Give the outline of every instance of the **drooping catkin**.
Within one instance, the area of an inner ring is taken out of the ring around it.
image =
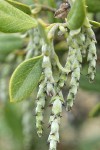
[[[70,84],[70,88],[67,98],[67,105],[66,110],[68,110],[69,111],[72,107],[74,103],[75,97],[77,93],[79,85],[80,75],[81,69],[81,65],[78,59],[78,57],[80,52],[79,48],[76,52],[76,57],[75,55],[76,59],[74,59],[72,67],[72,71]]]
[[[43,78],[39,86],[39,88],[37,96],[37,100],[36,115],[36,123],[37,133],[40,138],[42,136],[43,128],[43,114],[45,106],[46,97],[47,95],[51,97],[52,96],[55,94],[54,87],[54,79],[52,74],[52,70],[51,66],[50,57],[47,55],[49,48],[47,44],[44,44],[42,47],[42,53],[44,54],[43,59],[42,67],[43,69]]]
[[[39,89],[37,95],[37,101],[36,105],[37,103],[35,114],[36,112],[36,123],[37,133],[40,138],[42,136],[43,128],[43,114],[45,105],[45,101],[46,97],[45,88],[46,84],[45,81],[42,81],[39,86]]]
[[[65,66],[67,71],[67,76],[70,72],[71,74],[70,87],[69,92],[67,98],[67,103],[66,110],[69,111],[72,107],[74,103],[75,97],[77,93],[79,85],[79,82],[81,70],[82,56],[81,52],[82,48],[82,41],[79,41],[80,38],[78,37],[83,36],[79,34],[81,34],[81,30],[77,31],[71,31],[68,38],[68,42],[67,40],[69,47],[69,51],[66,64]]]
[[[42,47],[42,51],[44,54],[42,66],[45,78],[46,84],[46,91],[48,96],[52,96],[55,95],[54,86],[54,80],[52,71],[52,67],[50,57],[48,53],[49,53],[51,47],[49,45],[45,45]]]
[[[49,150],[56,150],[57,146],[57,145],[59,142],[59,128],[61,116],[62,110],[62,106],[64,102],[63,99],[62,93],[60,90],[59,94],[56,95],[58,96],[54,96],[51,101],[52,107],[52,112],[49,120],[49,124],[51,128],[51,129],[48,139],[49,144],[50,142]]]
[[[86,56],[89,64],[88,71],[88,73],[90,80],[94,80],[95,75],[96,71],[96,61],[97,57],[96,52],[96,48],[95,44],[96,42],[94,34],[91,28],[92,27],[88,28],[84,25],[80,28],[77,30],[67,30],[67,27],[61,26],[58,25],[53,28],[53,30],[50,30],[50,34],[48,34],[49,39],[50,40],[46,43],[45,39],[43,42],[42,51],[43,58],[42,67],[42,73],[43,77],[41,83],[40,83],[38,92],[37,97],[36,118],[36,122],[37,132],[40,137],[42,135],[43,127],[43,110],[45,106],[45,102],[47,98],[47,96],[51,99],[50,104],[52,107],[52,112],[50,116],[49,123],[50,129],[51,127],[50,133],[48,138],[49,146],[49,150],[56,150],[57,148],[57,144],[59,141],[59,128],[62,110],[62,106],[65,105],[65,103],[62,92],[62,89],[66,83],[69,76],[70,76],[69,89],[66,102],[66,109],[68,112],[73,106],[74,102],[79,86],[79,82],[80,80],[83,60]],[[55,33],[54,31],[57,31],[54,29],[60,29],[64,36],[64,32],[67,32],[67,41],[66,43],[68,47],[68,53],[65,65],[65,67],[61,66],[58,57],[55,52],[54,49],[54,45],[53,40]],[[57,76],[55,72],[56,72],[57,70]]]
[[[35,29],[31,29],[29,32],[29,36],[30,40],[29,38],[29,43],[26,49],[26,59],[28,59],[34,56],[37,56],[41,54],[41,52],[42,40],[38,29],[39,28],[33,28]]]
[[[96,72],[96,65],[97,55],[96,51],[96,47],[95,43],[96,45],[96,40],[95,35],[92,29],[90,28],[88,28],[86,29],[88,38],[90,38],[90,40],[88,48],[88,53],[87,60],[89,63],[88,72],[89,80],[92,81],[94,80]]]

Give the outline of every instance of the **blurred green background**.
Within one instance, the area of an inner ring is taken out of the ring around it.
[[[18,64],[22,62],[25,58],[25,50],[27,46],[28,42],[28,38],[23,38],[21,34],[6,34],[0,33],[0,150],[47,150],[48,148],[47,140],[49,132],[50,132],[50,128],[48,128],[48,124],[49,116],[52,109],[48,107],[48,103],[45,111],[44,126],[44,132],[42,138],[38,138],[36,133],[35,122],[35,105],[34,101],[36,94],[35,90],[29,99],[24,101],[17,104],[13,104],[9,102],[9,93],[8,95],[9,87],[9,80],[12,73]],[[84,60],[84,66],[81,77],[80,86],[76,99],[75,104],[71,112],[67,112],[63,111],[60,129],[60,142],[58,145],[58,150],[100,150],[100,28],[93,28],[96,35],[97,43],[97,52],[98,56],[97,63],[97,72],[95,80],[93,83],[89,83],[86,72],[87,70],[86,60]],[[88,14],[89,18],[100,22],[100,0],[87,0],[88,10]],[[59,57],[61,55],[60,60],[63,64],[67,54],[67,48],[65,40],[60,37],[55,37],[55,49]],[[20,2],[25,3],[33,7],[36,2],[40,4],[49,6],[57,9],[63,0],[17,0]],[[59,21],[54,18],[54,14],[51,12],[43,13],[38,15],[50,23]],[[64,90],[64,97],[68,96],[66,90]],[[61,21],[63,20],[58,20]],[[68,86],[67,89],[68,91]]]

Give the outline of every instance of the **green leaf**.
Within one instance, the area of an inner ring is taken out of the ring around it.
[[[6,1],[15,7],[19,9],[27,14],[31,15],[31,10],[29,6],[15,1],[11,0],[4,0]]]
[[[88,11],[91,12],[100,12],[100,0],[86,0],[87,5],[88,7]]]
[[[29,97],[31,93],[32,93],[34,89],[37,85],[41,76],[42,70],[42,58],[44,57],[40,56],[39,57],[33,58],[26,61],[25,61],[18,66],[14,72],[11,78],[10,83],[9,91],[10,95],[10,101],[13,102],[21,101]]]
[[[29,15],[26,14],[20,10],[14,7],[7,2],[3,0],[1,0],[0,3],[0,31],[2,32],[9,33],[24,32],[32,28],[37,26],[37,21],[29,16]]]
[[[6,53],[6,55],[12,52],[13,51],[20,49],[24,46],[24,41],[19,35],[11,34],[0,34],[0,56],[1,54],[5,55]]]
[[[73,4],[71,9],[68,15],[67,20],[69,29],[74,30],[78,29],[79,28],[83,25],[86,15],[86,11],[85,0],[75,0],[74,4]]]
[[[100,23],[95,21],[89,20],[90,24],[94,26],[93,27],[97,28],[100,27]]]

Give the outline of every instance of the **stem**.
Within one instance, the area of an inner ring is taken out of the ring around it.
[[[55,60],[58,67],[62,72],[66,72],[66,69],[64,68],[63,67],[59,61],[59,59],[57,55],[54,50],[53,45],[53,41],[52,44],[52,58]]]
[[[56,9],[53,8],[45,5],[39,4],[35,4],[31,7],[40,7],[41,8],[40,11],[52,11],[50,12],[55,13]],[[39,12],[38,11],[38,13],[39,13]]]

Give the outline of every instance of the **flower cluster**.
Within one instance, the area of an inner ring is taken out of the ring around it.
[[[94,80],[96,72],[96,62],[97,58],[96,49],[95,43],[96,43],[95,35],[92,29],[90,28],[89,27],[86,31],[87,33],[87,37],[89,40],[88,39],[89,43],[87,48],[88,50],[88,55],[87,60],[89,63],[88,72],[89,80],[92,81]]]
[[[42,76],[43,74],[42,80],[39,86],[39,90],[37,96],[37,100],[36,115],[36,122],[37,132],[39,136],[40,137],[41,137],[43,129],[43,112],[45,105],[46,95],[51,96],[53,96],[55,94],[54,91],[54,80],[52,75],[51,64],[49,56],[45,55],[50,52],[48,52],[49,50],[49,46],[48,48],[47,44],[44,44],[42,47],[42,53],[44,53],[43,63],[42,65],[43,69],[43,73]]]
[[[58,95],[53,97],[51,100],[52,107],[52,111],[49,121],[49,125],[50,123],[51,129],[50,134],[48,138],[48,142],[50,143],[50,150],[56,150],[57,144],[59,141],[59,129],[60,121],[62,110],[62,106],[64,102],[63,99],[62,92],[58,92],[60,93]]]
[[[34,56],[37,56],[41,54],[41,50],[42,42],[38,28],[33,28],[35,29],[31,29],[28,34],[29,34],[29,36],[30,40],[28,45],[26,49],[26,59],[30,58]]]
[[[43,130],[43,114],[45,106],[45,103],[48,97],[52,98],[51,99],[50,104],[52,107],[52,112],[50,116],[49,123],[50,128],[51,126],[51,130],[48,139],[49,144],[50,142],[50,146],[49,150],[56,150],[57,144],[59,141],[59,128],[62,110],[62,105],[66,105],[66,110],[69,111],[73,106],[75,98],[76,95],[78,90],[81,73],[82,67],[83,58],[86,57],[89,65],[88,70],[88,74],[90,81],[94,80],[96,69],[96,59],[97,59],[95,43],[96,43],[95,37],[93,32],[90,25],[90,27],[88,27],[84,26],[77,30],[69,30],[65,24],[64,23],[63,29],[59,23],[58,25],[51,27],[51,28],[48,34],[48,42],[42,39],[43,43],[42,48],[43,61],[42,66],[42,75],[37,96],[36,118],[36,126],[39,137],[41,137]],[[63,30],[67,36],[68,53],[66,62],[65,67],[62,67],[62,66],[59,61],[58,57],[55,52],[54,49],[53,39],[55,34],[57,30],[61,30],[59,31],[62,32],[62,28]],[[70,86],[66,102],[64,100],[62,92],[62,89],[66,83],[69,76],[70,76]],[[55,78],[55,72],[57,72],[57,76]]]
[[[69,74],[71,74],[70,88],[69,91],[67,98],[66,110],[68,110],[69,111],[72,107],[74,103],[75,97],[76,96],[79,85],[80,75],[81,75],[82,63],[84,57],[87,57],[87,61],[89,62],[88,72],[89,80],[92,81],[93,81],[95,76],[96,70],[96,59],[97,61],[96,47],[95,45],[96,41],[95,36],[93,30],[89,27],[83,26],[82,28],[77,30],[71,31],[68,34],[67,40],[67,44],[69,48],[69,50],[66,63],[65,65],[66,73],[62,73],[62,75],[60,77],[60,85],[63,86],[67,79]]]
[[[37,96],[37,100],[36,115],[36,123],[37,133],[39,137],[41,137],[43,129],[42,124],[43,126],[43,113],[45,105],[45,98],[46,94],[45,93],[45,89],[46,83],[43,81],[42,81],[39,86],[39,90]]]
[[[57,82],[55,80],[53,76],[52,67],[52,60],[50,59],[53,59],[51,54],[52,48],[53,48],[51,42],[50,44],[44,43],[43,47],[42,45],[43,61],[42,66],[43,70],[42,77],[40,84],[39,83],[39,88],[37,96],[37,100],[36,115],[36,122],[37,132],[39,136],[40,137],[41,137],[43,129],[43,111],[45,106],[45,102],[48,96],[51,97],[50,105],[52,105],[52,112],[49,121],[49,125],[51,128],[50,134],[48,138],[48,142],[50,143],[50,150],[56,150],[57,144],[59,141],[59,127],[61,115],[62,109],[62,105],[64,102],[62,92],[59,87],[58,85],[57,87]]]
[[[82,54],[83,46],[82,48],[85,38],[84,39],[81,33],[81,29],[74,31],[70,31],[69,35],[67,39],[67,43],[69,47],[69,51],[68,56],[65,67],[67,71],[66,74],[67,72],[67,77],[70,72],[71,74],[70,88],[67,98],[67,105],[66,109],[69,111],[72,107],[74,103],[75,97],[78,89],[80,77],[80,75],[82,64],[81,66],[82,62]],[[81,42],[78,40],[81,39]]]

